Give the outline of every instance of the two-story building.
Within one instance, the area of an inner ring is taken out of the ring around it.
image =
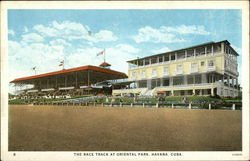
[[[128,61],[129,65],[128,76],[128,80],[136,84],[136,88],[132,89],[113,90],[113,95],[122,95],[126,93],[136,93],[142,95],[156,95],[160,93],[169,96],[192,95],[218,95],[224,97],[237,97],[239,92],[238,78],[239,74],[237,70],[237,59],[238,53],[232,48],[227,40],[218,42],[211,42],[173,51],[136,59]]]

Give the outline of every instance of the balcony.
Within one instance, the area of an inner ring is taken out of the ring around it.
[[[207,72],[216,71],[216,66],[208,66],[207,68]]]

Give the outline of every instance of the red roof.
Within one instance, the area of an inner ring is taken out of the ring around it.
[[[89,66],[83,66],[75,68],[67,69],[53,72],[42,74],[31,76],[20,78],[15,79],[10,83],[18,82],[22,81],[27,80],[38,78],[49,76],[57,75],[62,74],[73,72],[87,70],[91,70],[105,73],[113,75],[121,76],[125,78],[127,78],[127,75],[124,73],[108,69],[102,68],[95,66],[87,65]]]
[[[103,67],[112,66],[106,62],[103,62],[103,63],[98,66],[101,66]]]

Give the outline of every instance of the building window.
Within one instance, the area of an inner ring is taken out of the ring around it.
[[[153,64],[157,63],[157,59],[158,58],[154,57],[152,58],[151,59],[151,64]]]
[[[181,77],[174,77],[173,80],[173,85],[183,85],[184,84],[184,80],[183,76]]]
[[[205,53],[205,47],[200,47],[196,49],[196,56],[204,55]]]
[[[157,77],[157,70],[156,69],[152,69],[152,77]]]
[[[139,60],[139,64],[137,65],[142,66],[143,66],[143,60]]]
[[[145,65],[149,65],[150,64],[150,60],[149,59],[145,59]]]
[[[159,57],[159,63],[163,62],[163,57],[161,57],[163,56]]]
[[[183,70],[182,65],[177,65],[177,69],[176,70],[177,74],[182,74]]]
[[[175,53],[171,54],[171,61],[174,60],[175,60],[175,54],[173,54]]]
[[[177,60],[180,59],[184,59],[185,57],[185,51],[181,51],[177,53]]]
[[[145,71],[142,71],[141,74],[141,78],[145,78],[146,76],[145,75]]]
[[[191,72],[193,73],[194,72],[198,72],[198,64],[196,63],[191,63]]]
[[[209,60],[208,63],[208,67],[211,67],[215,65],[214,62],[214,60]]]
[[[203,60],[201,63],[201,66],[204,66],[205,64],[205,62]]]
[[[197,66],[198,68],[197,63],[191,63],[191,69],[197,68]]]
[[[169,71],[168,72],[168,67],[164,67],[163,70],[163,75],[168,75]]]
[[[132,76],[131,74],[132,79],[135,79],[136,77],[136,72],[132,72]]]
[[[194,49],[188,49],[187,52],[187,57],[193,57],[194,55]]]
[[[170,84],[170,80],[168,79],[163,79],[163,86],[169,86]]]
[[[167,61],[169,61],[169,55],[165,55],[164,58],[165,63]]]
[[[221,52],[221,44],[215,44],[214,47],[214,52],[216,53],[217,52]]]
[[[207,46],[206,54],[207,53],[208,54],[212,53],[212,46],[211,45]]]

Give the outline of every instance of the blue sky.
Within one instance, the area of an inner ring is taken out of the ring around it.
[[[241,27],[241,10],[178,10],[174,9],[170,10],[143,10],[138,10],[8,10],[8,16],[9,62],[9,80],[20,77],[33,75],[32,67],[36,66],[38,74],[48,72],[59,70],[62,68],[58,66],[61,60],[65,60],[65,68],[69,68],[86,65],[99,65],[103,60],[101,56],[96,57],[96,54],[105,48],[106,50],[106,60],[112,65],[112,69],[127,73],[128,67],[126,61],[137,58],[168,51],[195,45],[206,42],[228,40],[234,48],[241,55],[241,38],[242,34]],[[239,71],[241,68],[241,56],[238,57],[239,66]],[[91,36],[87,33],[91,30]]]

